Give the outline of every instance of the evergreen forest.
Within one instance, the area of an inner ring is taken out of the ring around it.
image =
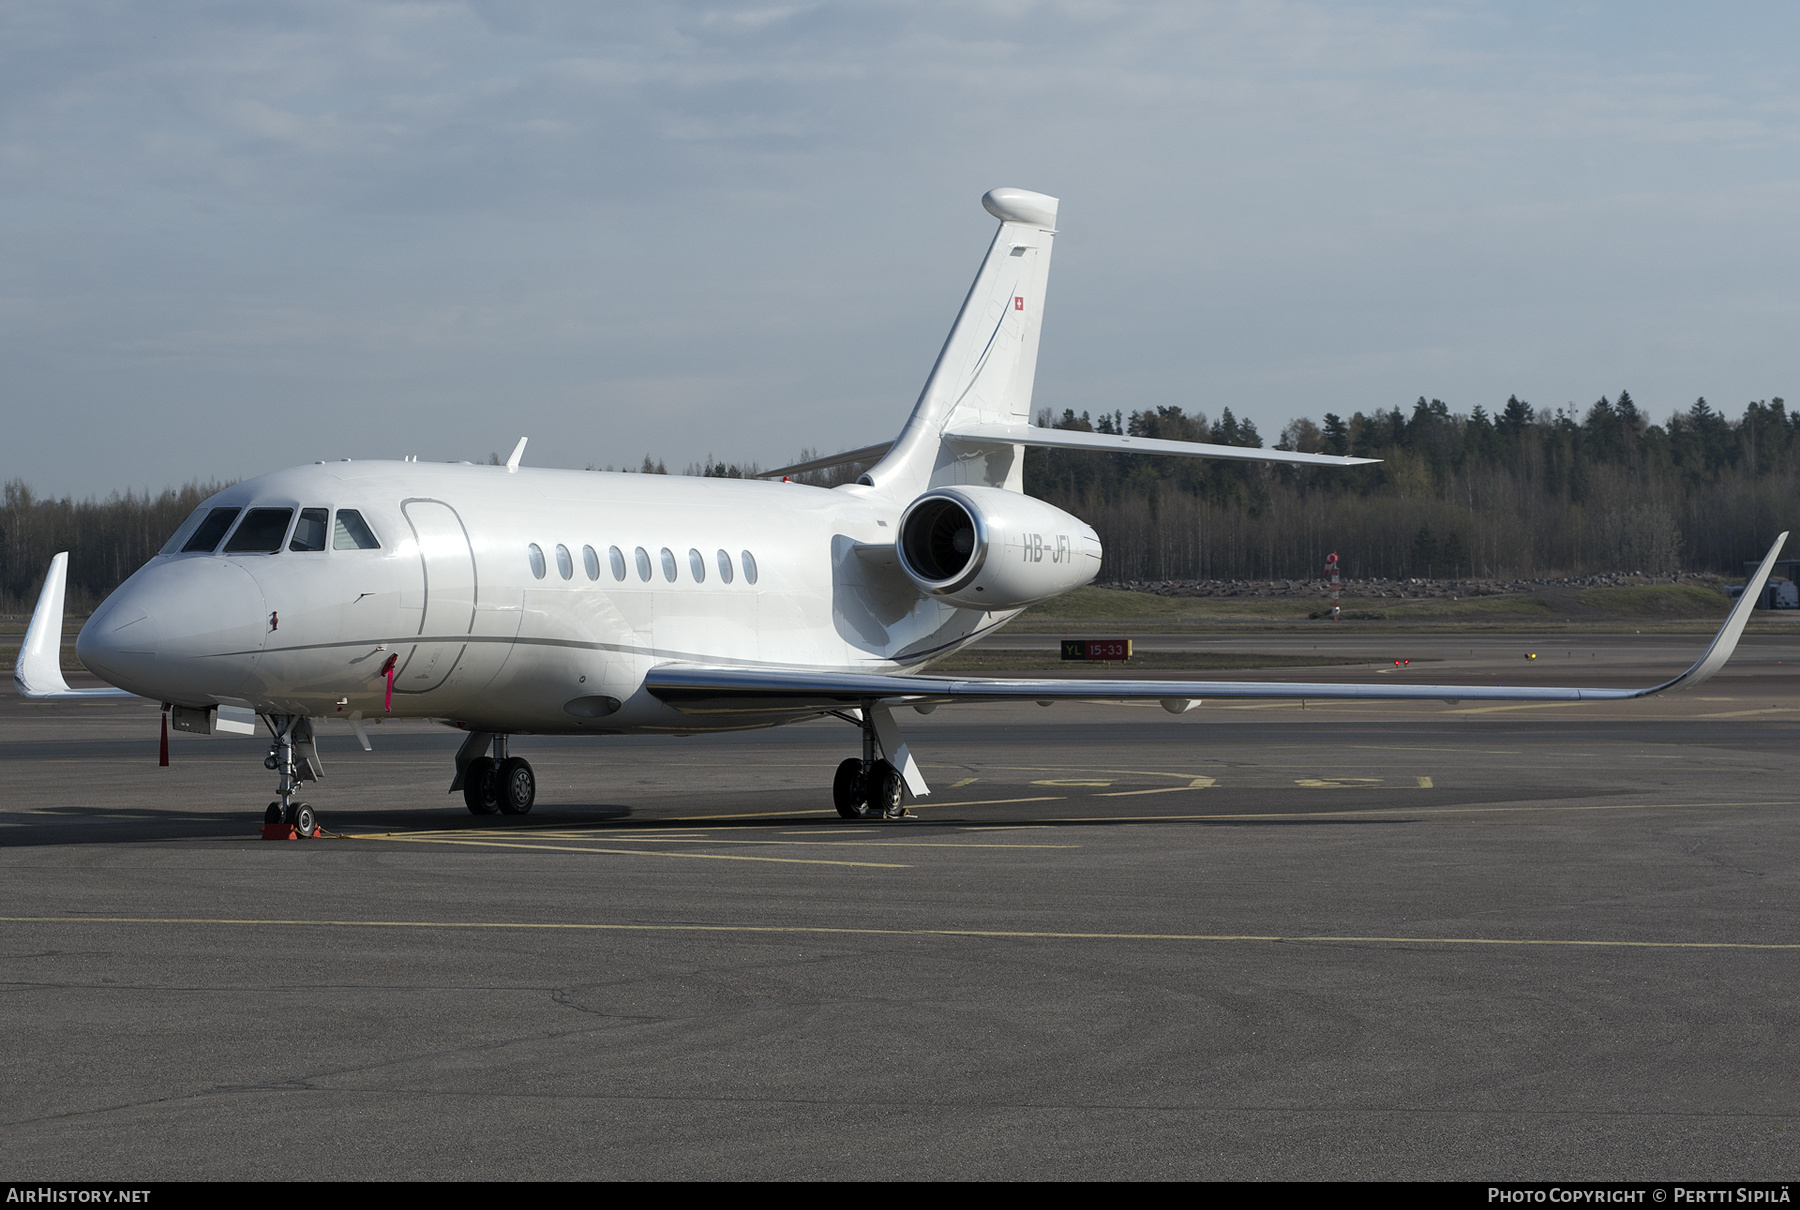
[[[1101,582],[1318,577],[1328,552],[1339,552],[1347,578],[1511,579],[1618,572],[1662,575],[1691,570],[1736,575],[1782,530],[1800,523],[1800,414],[1789,414],[1781,398],[1751,402],[1735,420],[1700,399],[1657,425],[1623,392],[1585,409],[1538,409],[1514,397],[1492,415],[1479,406],[1464,414],[1422,397],[1409,409],[1294,419],[1281,430],[1274,448],[1378,458],[1379,464],[1353,468],[1320,468],[1034,449],[1026,455],[1026,489],[1092,523],[1106,546]],[[41,498],[18,479],[6,484],[0,510],[0,607],[28,612],[52,554],[70,550],[70,610],[83,613],[152,555],[219,482],[85,500]],[[1039,414],[1039,425],[1249,447],[1265,444],[1255,426],[1224,408],[1215,419],[1174,406],[1125,414]],[[742,476],[756,468],[709,459],[688,474]],[[802,478],[827,485],[852,479],[863,467],[851,466]],[[645,457],[642,472],[661,473],[663,465]]]

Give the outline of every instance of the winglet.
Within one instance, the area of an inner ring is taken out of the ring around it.
[[[66,695],[71,692],[60,670],[60,652],[62,640],[68,552],[54,554],[15,665],[14,682],[20,696],[36,698]]]
[[[1776,559],[1789,535],[1784,531],[1776,539],[1704,655],[1682,675],[1648,692],[1660,692],[1696,685],[1710,678],[1724,666],[1732,654],[1767,582]]]
[[[68,686],[60,668],[68,553],[60,552],[53,557],[15,664],[14,682],[19,695],[29,699],[63,699],[128,698],[137,696],[125,690],[114,688],[73,689]]]
[[[516,473],[528,440],[528,437],[521,437],[508,459],[505,465],[508,473]]]

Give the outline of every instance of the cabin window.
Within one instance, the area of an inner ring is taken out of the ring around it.
[[[644,547],[635,547],[635,559],[637,571],[641,581],[648,582],[652,575],[650,558]]]
[[[600,568],[597,554],[592,546],[584,545],[583,550],[583,564],[587,577],[591,581],[597,581],[600,574]]]
[[[661,548],[660,555],[662,568],[666,581],[673,583],[677,577],[677,567],[675,558],[670,548]]]
[[[299,552],[315,552],[324,550],[330,510],[323,508],[303,508],[289,544],[289,550]]]
[[[625,558],[619,547],[613,545],[609,550],[609,559],[614,581],[623,581],[627,575]]]
[[[722,581],[728,584],[733,581],[733,567],[729,554],[721,548],[717,553],[717,563]]]
[[[249,510],[225,545],[224,553],[274,553],[279,552],[295,510],[289,508],[256,508]]]
[[[565,580],[573,579],[573,565],[570,552],[565,545],[557,544],[555,548],[555,556],[558,570],[561,577]]]
[[[740,555],[743,574],[746,582],[753,585],[757,583],[758,577],[758,568],[754,557],[749,551],[745,550]]]
[[[697,549],[689,549],[689,562],[691,573],[696,583],[703,583],[706,578],[706,567],[704,558]]]
[[[533,543],[528,545],[528,557],[531,570],[536,579],[542,580],[546,574],[546,564],[543,552],[537,544]]]
[[[209,553],[213,551],[241,510],[236,507],[219,507],[212,509],[182,548],[182,553]]]
[[[336,514],[333,544],[334,550],[366,550],[379,549],[379,542],[358,511],[349,509],[339,509]]]

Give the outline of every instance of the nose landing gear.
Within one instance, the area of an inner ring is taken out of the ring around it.
[[[264,720],[274,737],[264,766],[278,773],[278,800],[270,803],[265,812],[263,834],[264,839],[311,838],[319,831],[316,814],[310,804],[292,801],[303,781],[317,780],[322,774],[322,766],[317,757],[311,718],[297,715],[265,715]]]

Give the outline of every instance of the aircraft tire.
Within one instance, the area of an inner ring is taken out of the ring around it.
[[[493,780],[500,812],[509,815],[523,815],[529,813],[535,800],[535,776],[528,762],[521,757],[512,757],[501,763]]]
[[[311,805],[303,802],[294,805],[292,822],[295,832],[301,837],[309,838],[315,835],[317,828],[317,817]]]
[[[265,812],[264,819],[265,825],[279,824],[282,820],[282,808],[279,801],[272,801]]]
[[[463,793],[468,810],[475,815],[490,815],[500,811],[496,775],[496,762],[489,757],[483,756],[471,761],[464,773]]]
[[[884,760],[876,762],[868,776],[869,790],[868,813],[896,818],[903,813],[905,783],[898,770],[890,763]]]
[[[839,765],[834,776],[832,791],[834,805],[839,815],[845,818],[860,818],[866,796],[862,763],[860,759],[848,758]]]

